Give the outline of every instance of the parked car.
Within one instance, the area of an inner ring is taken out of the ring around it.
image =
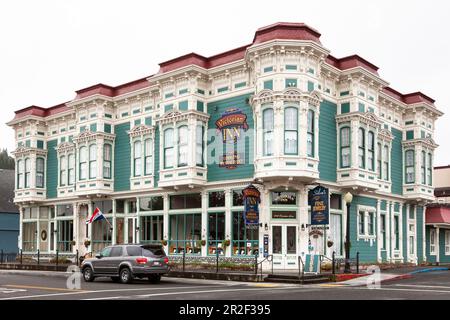
[[[168,258],[162,246],[158,244],[132,244],[128,245],[117,245],[109,246],[105,248],[93,258],[82,260],[81,269],[84,281],[91,282],[98,277],[109,277],[115,282],[130,283],[136,278],[147,278],[152,283],[158,283],[163,275],[169,271],[168,262]]]

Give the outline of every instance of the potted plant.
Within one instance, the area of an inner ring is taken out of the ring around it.
[[[201,246],[205,246],[206,244],[206,240],[202,239],[201,242]]]
[[[228,247],[230,245],[230,241],[231,240],[227,239],[222,242],[223,246],[224,247]]]
[[[164,240],[161,240],[161,242],[163,246],[167,246],[167,242],[168,243],[166,239],[162,239]]]
[[[88,239],[85,239],[84,242],[85,247],[87,248],[91,243],[92,242]]]

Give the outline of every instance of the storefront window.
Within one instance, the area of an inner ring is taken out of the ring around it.
[[[113,222],[111,218],[107,218],[109,223],[105,220],[100,220],[92,223],[92,252],[100,252],[105,246],[111,245],[112,241],[112,231],[109,224]]]
[[[341,210],[342,208],[342,196],[339,194],[332,194],[330,197],[330,208],[332,209]]]
[[[124,218],[116,218],[116,224],[115,228],[116,236],[116,244],[124,244]]]
[[[146,243],[156,242],[160,243],[163,238],[163,216],[147,216],[141,217],[140,232],[141,232],[140,236],[141,242]]]
[[[233,193],[233,206],[242,206],[244,205],[243,201],[243,197],[242,190],[234,190]]]
[[[140,211],[158,211],[163,210],[163,206],[164,202],[162,196],[156,196],[154,197],[148,197],[140,198]]]
[[[169,254],[201,254],[201,214],[183,214],[179,215],[169,215],[169,239],[168,243],[169,249]]]
[[[39,215],[40,219],[48,219],[49,215],[49,208],[47,207],[40,207],[39,209],[40,213]]]
[[[58,221],[57,238],[57,250],[60,252],[67,253],[72,252],[73,229],[73,221],[71,220],[66,220],[62,221]]]
[[[185,209],[193,209],[200,208],[202,207],[201,202],[201,196],[200,192],[195,194],[177,195],[170,196],[170,210]]]
[[[69,204],[65,205],[58,205],[57,208],[57,216],[60,217],[64,217],[73,216],[73,206]]]
[[[121,214],[125,213],[124,208],[125,210],[125,200],[116,200],[116,213],[123,213]]]
[[[23,223],[22,238],[22,248],[24,252],[33,252],[37,250],[37,223],[35,222],[25,222],[27,223]]]
[[[247,228],[245,224],[244,216],[243,212],[233,212],[232,217],[233,221],[232,230],[232,255],[240,256],[244,255],[254,255],[258,254],[258,247],[259,243],[258,238],[258,228]]]
[[[137,212],[137,204],[135,200],[131,200],[129,201],[128,202],[128,213],[132,214]]]
[[[99,201],[93,202],[93,210],[95,210],[95,208],[99,208],[102,213],[105,214],[112,214],[112,202],[111,200],[108,200],[104,201]]]
[[[209,213],[208,216],[208,254],[214,255],[218,253],[223,256],[224,253],[224,247],[222,242],[225,240],[225,213]]]
[[[217,192],[210,192],[209,195],[209,207],[225,207],[225,192],[223,191],[219,191]]]
[[[272,205],[296,205],[296,201],[297,195],[295,192],[272,192]]]

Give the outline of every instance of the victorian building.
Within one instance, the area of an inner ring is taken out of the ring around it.
[[[427,203],[434,200],[432,173],[434,152],[437,146],[433,140],[435,122],[442,114],[434,104],[434,100],[421,93],[401,94],[380,77],[376,66],[357,55],[337,59],[321,44],[319,32],[301,23],[279,23],[258,29],[250,44],[208,58],[194,53],[161,63],[157,74],[115,87],[100,84],[77,91],[74,100],[49,108],[33,106],[17,111],[14,119],[8,123],[16,133],[16,178],[15,201],[20,207],[20,247],[30,254],[37,251],[72,255],[76,252],[97,251],[109,244],[162,241],[169,255],[209,256],[217,253],[232,258],[254,258],[254,254],[274,254],[274,268],[297,268],[298,257],[310,253],[343,256],[347,214],[350,215],[351,250],[353,255],[358,251],[363,262],[421,262],[426,260],[425,243],[425,210]],[[319,184],[330,189],[330,214],[328,227],[311,227],[307,192]],[[245,222],[242,190],[252,183],[260,190],[259,224],[250,226]],[[114,228],[104,221],[85,224],[95,208],[100,208]],[[354,194],[349,213],[343,196],[347,192]],[[264,248],[264,239],[268,239],[268,247]]]

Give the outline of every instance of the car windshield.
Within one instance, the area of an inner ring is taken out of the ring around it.
[[[165,256],[165,253],[162,246],[148,245],[143,245],[145,246],[141,246],[142,250],[142,255],[146,257],[158,257]]]

